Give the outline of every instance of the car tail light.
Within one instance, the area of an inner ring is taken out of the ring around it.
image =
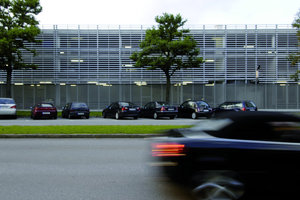
[[[126,107],[122,107],[122,112],[126,110],[128,110],[128,108]]]
[[[16,109],[16,105],[12,106],[9,108]]]
[[[172,143],[155,143],[153,144],[152,145],[152,156],[159,157],[163,157],[167,156],[170,157],[183,156],[187,155],[185,153],[185,146],[184,144]]]
[[[138,110],[136,111],[140,111],[140,107],[135,108]]]
[[[166,111],[165,107],[163,107],[165,106],[161,107],[160,111]]]
[[[246,111],[246,108],[244,107],[240,110],[245,111]]]

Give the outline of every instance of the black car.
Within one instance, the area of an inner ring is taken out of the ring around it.
[[[86,117],[84,118],[89,119],[90,115],[90,111],[89,108],[86,103],[82,102],[70,102],[72,103],[68,103],[63,107],[62,112],[62,118],[70,118],[68,119],[75,118],[79,118]]]
[[[256,111],[258,110],[256,104],[252,101],[227,101],[221,104],[217,107],[213,109],[213,116],[215,116],[221,113],[231,111],[235,112],[242,111]]]
[[[178,111],[178,117],[189,118],[196,119],[199,117],[203,117],[210,118],[212,114],[212,109],[210,105],[207,102],[203,101],[189,100],[184,102],[179,106]]]
[[[174,119],[177,115],[178,111],[176,106],[170,105],[169,104],[165,102],[156,101],[154,102],[150,102],[145,105],[141,110],[140,115],[141,117],[145,117],[157,119],[163,117],[169,117],[170,119]]]
[[[193,187],[195,193],[202,199],[215,199],[211,197],[214,195],[216,199],[247,199],[249,197],[265,197],[262,199],[292,199],[296,199],[300,198],[300,194],[298,193],[300,174],[300,118],[296,116],[288,114],[273,112],[260,112],[237,112],[221,116],[206,121],[202,121],[193,127],[185,129],[176,129],[168,131],[165,137],[158,138],[152,142],[152,150],[153,166],[159,166],[168,177],[179,182]],[[261,199],[259,198],[250,198],[248,199]]]
[[[140,107],[130,102],[114,102],[109,106],[104,109],[102,113],[103,118],[110,117],[117,119],[119,119],[127,117],[132,117],[137,120],[140,112]]]

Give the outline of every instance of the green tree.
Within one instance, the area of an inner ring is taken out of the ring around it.
[[[36,68],[37,66],[33,64],[27,64],[23,62],[22,55],[22,51],[27,51],[35,55],[36,55],[35,49],[31,49],[25,45],[25,42],[37,43],[38,42],[35,38],[39,33],[40,35],[40,30],[38,26],[38,22],[34,17],[41,12],[42,8],[40,5],[39,0],[0,0],[0,70],[6,71],[7,75],[6,82],[6,96],[11,98],[11,86],[12,74],[13,70],[31,68]]]
[[[299,10],[292,25],[293,27],[297,29],[298,45],[299,48],[300,46],[300,10]],[[300,59],[300,52],[298,51],[297,53],[289,55],[289,57],[288,58],[291,63],[292,66],[296,66],[299,63]],[[295,74],[291,75],[291,78],[295,80],[296,81],[300,80],[299,79],[299,75],[300,71],[298,69]]]
[[[154,28],[146,30],[145,40],[141,41],[140,46],[141,50],[132,54],[130,58],[136,62],[134,66],[140,68],[145,67],[146,69],[153,70],[159,69],[163,71],[165,75],[166,79],[166,101],[169,102],[170,98],[171,78],[174,73],[180,69],[201,67],[200,66],[203,62],[203,58],[199,57],[200,51],[196,46],[197,44],[193,37],[188,34],[190,30],[182,28],[186,22],[186,20],[183,20],[180,14],[175,16],[171,14],[164,13],[162,16],[158,16],[154,19],[158,24],[158,28]]]

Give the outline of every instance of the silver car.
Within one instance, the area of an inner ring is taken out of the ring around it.
[[[17,118],[16,107],[16,103],[15,103],[14,99],[10,98],[0,98],[0,116],[8,116],[13,118]]]

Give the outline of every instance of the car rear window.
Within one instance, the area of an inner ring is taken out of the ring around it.
[[[123,107],[128,106],[134,106],[134,104],[133,103],[121,102],[119,103],[121,107],[122,105]]]
[[[43,103],[42,105],[41,103],[39,107],[49,108],[54,106],[51,104],[47,104]]]
[[[0,104],[15,104],[15,101],[12,99],[0,99]]]
[[[241,107],[243,107],[243,103],[241,102],[234,102],[230,103],[223,103],[225,104],[221,105],[221,108],[226,109],[243,108]]]
[[[72,108],[87,108],[88,106],[84,103],[73,103],[72,106]]]

